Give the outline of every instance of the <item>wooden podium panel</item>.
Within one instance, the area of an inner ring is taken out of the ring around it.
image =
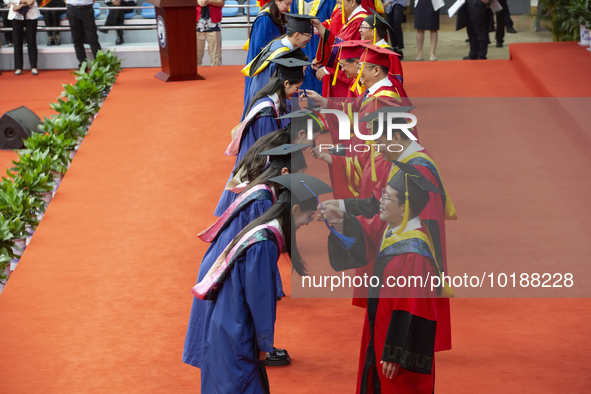
[[[196,12],[197,0],[149,0],[151,4],[155,5],[158,42],[160,50],[162,71],[154,76],[166,82],[204,79],[197,72]]]

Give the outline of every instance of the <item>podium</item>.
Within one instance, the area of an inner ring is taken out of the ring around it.
[[[196,9],[197,0],[146,0],[155,7],[158,39],[160,49],[161,65],[162,70],[154,76],[166,82],[192,80],[200,80],[205,79],[197,73]]]

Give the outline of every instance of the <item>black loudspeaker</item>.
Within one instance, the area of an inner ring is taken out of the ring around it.
[[[22,107],[6,112],[0,119],[0,149],[19,149],[24,148],[24,141],[34,132],[38,133],[38,126],[42,123],[39,117],[32,111],[23,106]]]

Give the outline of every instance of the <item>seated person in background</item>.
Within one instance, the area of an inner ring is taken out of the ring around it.
[[[41,8],[46,27],[59,27],[61,22],[61,15],[65,13],[64,11],[54,11],[50,8],[61,7],[66,7],[64,0],[43,0],[39,3]],[[47,46],[61,45],[60,36],[59,30],[51,31],[52,30],[47,30],[48,38]]]
[[[124,22],[125,14],[136,13],[136,9],[110,9],[104,26],[123,26]],[[110,7],[132,7],[137,5],[136,0],[106,0],[106,5]],[[117,30],[117,36],[116,45],[120,45],[124,43],[124,39],[123,38],[124,34],[123,30]],[[103,33],[108,33],[108,30],[99,30]]]

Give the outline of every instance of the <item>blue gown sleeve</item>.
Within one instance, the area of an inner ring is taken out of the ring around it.
[[[251,62],[262,50],[263,48],[273,40],[281,35],[279,30],[269,16],[264,15],[256,18],[250,38],[247,60],[247,64]]]
[[[262,137],[280,128],[274,117],[268,116],[262,116],[251,123],[248,129],[243,136],[237,157],[235,166],[239,163],[253,144]]]
[[[271,241],[264,241],[251,246],[246,253],[244,276],[244,284],[245,300],[251,314],[255,330],[257,346],[259,350],[271,353],[273,352],[274,334],[274,326],[276,318],[276,278],[278,255],[278,250],[276,245]]]

